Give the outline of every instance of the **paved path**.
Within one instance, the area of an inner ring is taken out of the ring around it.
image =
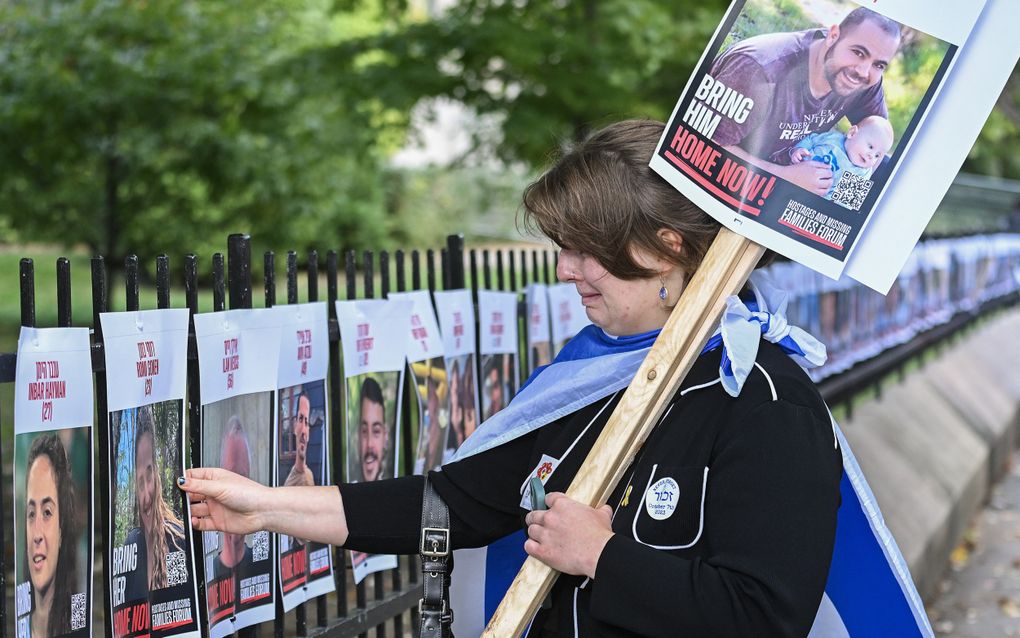
[[[1010,472],[993,488],[990,500],[967,533],[964,543],[953,552],[949,573],[940,586],[940,594],[927,609],[936,635],[957,638],[989,638],[1005,636],[1020,636],[1020,452],[1014,452]]]

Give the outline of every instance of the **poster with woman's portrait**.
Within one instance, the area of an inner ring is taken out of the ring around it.
[[[408,329],[413,303],[404,299],[337,301],[337,312],[343,355],[346,399],[345,434],[347,443],[346,478],[347,482],[366,482],[395,477],[399,474],[401,391],[409,338]],[[397,567],[397,557],[390,555],[373,555],[351,552],[355,582],[360,582],[367,574]]]
[[[518,380],[517,355],[518,349],[518,293],[478,290],[479,348],[482,388],[483,422],[507,406],[517,390]]]
[[[17,638],[72,636],[83,638],[92,634],[93,514],[92,508],[94,479],[92,435],[93,417],[93,389],[88,328],[22,329],[19,340],[15,388],[14,441],[14,591],[15,631]]]
[[[929,180],[901,181],[899,170],[919,134],[951,138],[954,132],[924,128],[924,121],[942,90],[952,84],[951,70],[985,2],[945,3],[934,12],[924,3],[895,2],[865,3],[853,0],[734,0],[678,101],[650,166],[717,221],[761,244],[835,279],[842,273],[862,234],[875,214],[930,218],[934,208],[900,206],[882,213],[880,207],[887,190],[916,191],[930,188]],[[898,232],[879,239],[889,248],[905,242]],[[898,269],[903,260],[889,260],[891,268]]]
[[[538,367],[550,364],[552,360],[552,346],[548,291],[548,287],[544,284],[533,283],[528,286],[525,292],[525,300],[527,311],[527,352],[528,374],[532,373]]]
[[[413,467],[416,474],[421,474],[441,466],[450,428],[450,397],[448,377],[445,365],[443,344],[429,293],[425,290],[390,294],[389,299],[409,300],[412,304],[408,329],[407,359],[412,376],[411,381],[417,399],[418,411],[417,434]]]
[[[330,485],[327,405],[325,380],[328,368],[328,326],[327,305],[321,302],[273,307],[280,326],[280,343],[278,404],[275,433],[275,453],[276,465],[274,484],[278,486]],[[328,545],[280,534],[278,562],[284,610],[288,611],[298,605],[335,589],[332,567],[332,553]]]
[[[110,612],[114,637],[157,636],[199,636],[199,624],[197,586],[193,556],[189,508],[186,497],[176,486],[176,479],[184,473],[184,405],[187,365],[188,310],[182,309],[108,313],[100,315],[105,345],[109,417],[110,517],[108,531],[110,542]]]
[[[238,310],[194,315],[198,347],[201,400],[201,464],[206,467],[220,467],[268,486],[273,485],[274,449],[272,436],[280,345],[278,317],[269,310]],[[246,535],[206,531],[202,536],[206,599],[210,638],[219,638],[245,627],[270,620],[275,616],[276,535],[262,531]]]
[[[481,419],[477,379],[476,337],[474,308],[470,290],[436,291],[434,295],[439,324],[443,342],[446,368],[448,375],[451,406],[450,427],[444,459],[449,460],[467,437],[473,433]]]

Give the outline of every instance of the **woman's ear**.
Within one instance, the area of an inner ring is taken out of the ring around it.
[[[658,238],[675,253],[679,253],[683,244],[683,238],[677,231],[666,228],[662,228],[657,231]]]

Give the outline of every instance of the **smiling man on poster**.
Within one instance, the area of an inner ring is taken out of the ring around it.
[[[827,163],[811,159],[791,164],[789,151],[801,139],[813,133],[828,131],[845,115],[853,125],[870,116],[888,117],[882,82],[883,73],[898,50],[902,31],[898,23],[868,8],[858,7],[847,14],[840,24],[829,28],[753,36],[734,44],[717,57],[698,89],[705,99],[715,96],[718,103],[736,105],[733,117],[722,117],[711,138],[733,154],[819,195],[824,195],[832,185],[833,171]]]

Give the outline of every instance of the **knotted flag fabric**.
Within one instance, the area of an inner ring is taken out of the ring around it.
[[[842,453],[844,471],[840,486],[842,501],[838,514],[834,553],[822,602],[810,638],[881,635],[932,636],[932,630],[904,560],[885,522],[850,447],[833,419],[833,433]],[[660,331],[622,337],[612,337],[593,325],[581,330],[548,367],[537,368],[508,407],[481,425],[474,435],[466,440],[455,459],[465,458],[524,435],[627,387]],[[825,346],[799,327],[789,325],[785,316],[787,296],[760,273],[753,274],[748,284],[754,298],[729,297],[719,328],[704,347],[703,353],[722,347],[720,383],[728,394],[736,397],[754,364],[760,338],[778,345],[805,369],[825,363]],[[478,635],[491,618],[526,556],[523,547],[525,532],[520,530],[482,549],[458,550],[451,594],[455,615],[455,635]]]

